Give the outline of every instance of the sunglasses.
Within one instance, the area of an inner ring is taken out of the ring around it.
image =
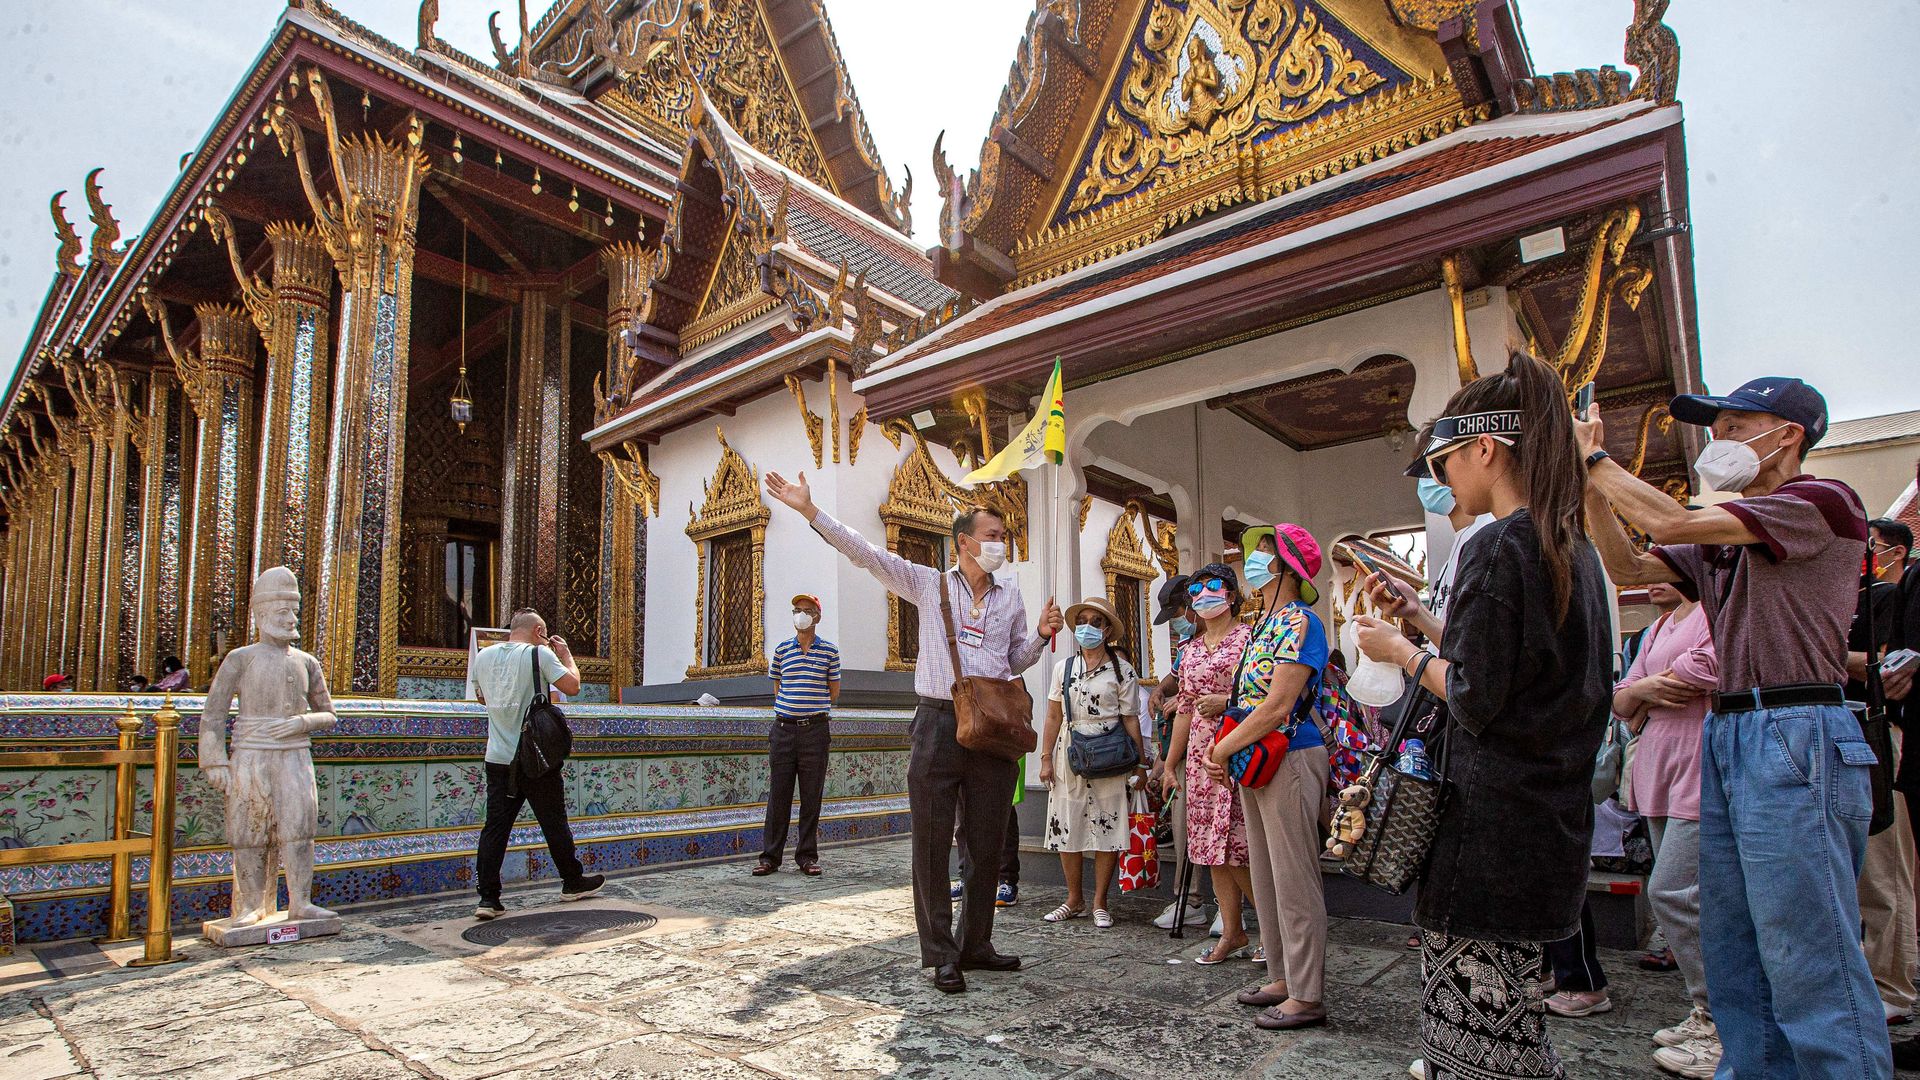
[[[1190,583],[1187,590],[1190,597],[1197,598],[1207,591],[1224,592],[1227,588],[1227,584],[1222,578],[1214,577]]]
[[[1475,439],[1469,438],[1457,441],[1425,456],[1427,467],[1433,479],[1444,486],[1449,484],[1443,462],[1447,456],[1473,443]],[[1488,435],[1495,441],[1511,447],[1515,445],[1514,440],[1496,435]]]

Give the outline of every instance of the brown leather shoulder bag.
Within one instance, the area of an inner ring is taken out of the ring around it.
[[[952,692],[956,721],[956,739],[961,746],[1007,760],[1016,760],[1037,748],[1038,736],[1031,724],[1032,700],[1023,680],[1019,678],[1005,680],[987,677],[964,675],[957,643],[957,626],[951,601],[951,580],[943,576],[941,584],[941,608],[955,676]]]

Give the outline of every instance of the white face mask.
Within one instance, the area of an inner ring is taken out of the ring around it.
[[[803,611],[793,612],[793,624],[797,630],[804,631],[812,628],[815,624],[815,618],[810,614]]]
[[[1765,461],[1749,445],[1752,441],[1781,430],[1788,425],[1783,424],[1744,440],[1714,438],[1702,452],[1694,466],[1703,485],[1710,490],[1728,493],[1739,493],[1753,482]],[[1765,456],[1769,459],[1781,451],[1780,447]]]
[[[981,550],[975,557],[975,561],[982,571],[990,574],[997,570],[1006,562],[1006,546],[1004,542],[977,542]]]

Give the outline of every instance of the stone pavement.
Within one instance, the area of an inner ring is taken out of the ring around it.
[[[0,971],[0,1079],[282,1076],[302,1080],[659,1077],[693,1080],[882,1076],[1048,1078],[1397,1078],[1417,1051],[1418,960],[1404,948],[1406,927],[1337,920],[1329,960],[1329,1027],[1281,1036],[1257,1030],[1232,993],[1260,979],[1247,961],[1195,966],[1204,938],[1176,941],[1147,924],[1160,903],[1120,898],[1113,930],[1040,922],[1062,890],[1033,888],[999,917],[998,948],[1025,956],[1029,969],[1017,974],[969,973],[969,994],[942,996],[917,968],[905,840],[826,850],[819,880],[792,871],[754,880],[740,862],[623,875],[586,903],[559,905],[551,884],[508,894],[509,915],[544,909],[568,915],[652,913],[660,922],[648,930],[611,928],[561,946],[514,941],[490,948],[460,938],[474,924],[468,896],[350,912],[342,936],[220,953],[196,938],[181,940],[187,962],[145,971],[106,966],[81,974],[23,982],[31,957]],[[1628,953],[1605,953],[1617,1009],[1596,1019],[1554,1022],[1553,1033],[1574,1077],[1654,1077],[1646,1034],[1685,1013],[1679,977],[1639,972]]]

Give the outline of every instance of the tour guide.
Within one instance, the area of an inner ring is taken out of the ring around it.
[[[830,748],[829,713],[839,696],[841,669],[838,648],[815,633],[823,609],[817,596],[801,594],[791,600],[796,635],[776,647],[768,671],[774,685],[774,724],[770,734],[770,788],[763,834],[763,852],[752,874],[766,877],[779,867],[787,838],[794,788],[798,781],[801,805],[794,861],[807,876],[819,876],[818,829]]]
[[[877,547],[815,506],[803,472],[793,483],[770,471],[765,486],[775,499],[800,513],[828,543],[921,613],[915,685],[920,701],[913,723],[908,781],[912,829],[912,881],[922,966],[936,968],[935,987],[946,993],[965,991],[964,969],[1017,971],[1021,959],[996,953],[991,942],[997,875],[994,859],[970,859],[963,882],[962,939],[955,943],[947,874],[957,811],[969,851],[984,853],[1000,850],[1019,764],[960,746],[951,696],[955,680],[941,610],[941,589],[945,587],[952,602],[963,674],[1008,680],[1033,665],[1065,623],[1054,599],[1047,600],[1035,635],[1027,636],[1025,607],[1016,584],[997,582],[992,575],[1005,562],[1006,528],[1000,515],[979,506],[957,516],[951,529],[960,569],[946,575]]]
[[[1601,421],[1575,421],[1589,475],[1588,516],[1606,567],[1618,585],[1674,583],[1709,614],[1721,679],[1702,733],[1700,848],[1701,933],[1709,997],[1726,1052],[1719,1070],[1728,1076],[1776,1075],[1890,1077],[1888,1032],[1860,941],[1857,887],[1872,807],[1869,767],[1875,759],[1844,699],[1847,643],[1868,537],[1867,519],[1857,494],[1842,482],[1803,475],[1801,461],[1827,430],[1827,409],[1822,395],[1798,379],[1773,377],[1752,380],[1727,396],[1683,395],[1671,400],[1673,418],[1711,428],[1713,438],[1694,465],[1705,487],[1741,496],[1716,506],[1690,511],[1607,458]],[[1644,554],[1635,551],[1614,516],[1615,510],[1661,545]]]

